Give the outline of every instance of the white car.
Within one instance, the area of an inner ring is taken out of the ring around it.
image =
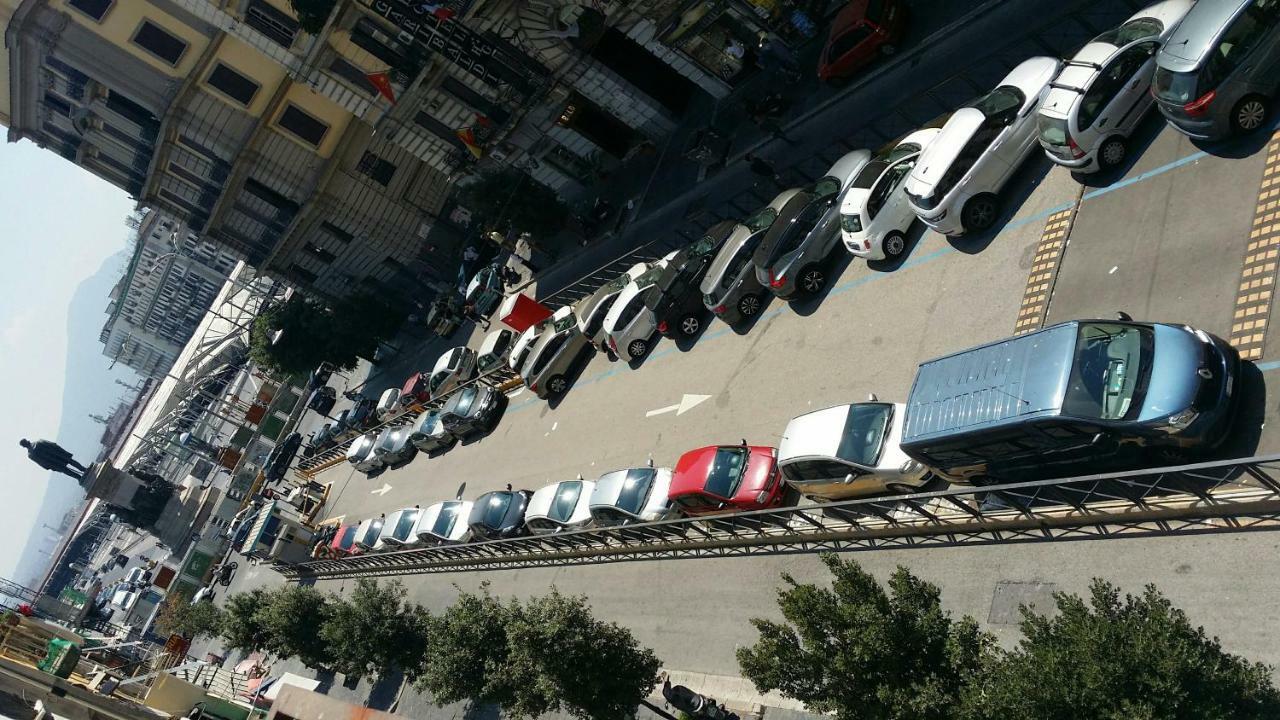
[[[508,359],[508,365],[515,372],[520,372],[528,356],[543,331],[550,323],[550,317],[531,326],[525,330],[517,337],[512,346]]]
[[[353,540],[355,547],[362,551],[370,551],[374,550],[381,535],[384,524],[384,519],[380,517],[363,520],[357,527]]]
[[[534,493],[528,502],[525,514],[525,526],[534,535],[548,534],[585,527],[591,523],[590,500],[595,487],[595,482],[585,480],[580,477],[575,480],[563,481],[542,488]]]
[[[468,520],[474,505],[471,501],[452,500],[436,503],[423,510],[418,520],[415,531],[420,542],[427,545],[454,544],[463,542],[468,538],[469,532]]]
[[[474,376],[477,353],[473,350],[464,346],[459,346],[451,349],[439,357],[433,368],[428,380],[428,392],[433,399],[445,394],[470,379]]]
[[[1051,161],[1083,174],[1116,167],[1127,156],[1127,140],[1154,104],[1150,89],[1156,65],[1156,53],[1194,4],[1192,0],[1163,0],[1135,14],[1118,27],[1097,36],[1068,61],[1054,80],[1037,115],[1039,141]]]
[[[872,401],[835,406],[811,412],[792,419],[787,425],[778,448],[778,467],[787,483],[807,497],[827,501],[894,493],[912,493],[923,488],[934,479],[928,469],[905,454],[900,447],[906,409],[904,404]]]
[[[395,415],[400,413],[401,407],[400,399],[401,391],[396,388],[389,388],[382,393],[375,407],[375,411],[377,416],[380,421],[385,422]]]
[[[398,510],[387,515],[378,539],[374,545],[373,550],[378,551],[408,548],[416,546],[419,540],[414,531],[421,512],[417,507]]]
[[[657,317],[645,306],[646,294],[654,289],[664,270],[678,251],[673,251],[648,267],[645,272],[627,284],[613,303],[604,321],[603,329],[607,336],[609,346],[617,357],[624,360],[634,360],[644,356],[648,352],[653,337],[657,332]]]
[[[489,333],[485,338],[477,354],[476,367],[478,374],[485,374],[505,365],[517,335],[513,330],[506,328],[498,328]]]
[[[678,516],[678,511],[669,499],[669,490],[673,472],[671,468],[655,468],[651,466],[612,471],[598,478],[590,500],[590,512],[595,526],[602,527],[663,520]]]
[[[575,308],[580,330],[596,349],[603,352],[607,350],[606,334],[603,329],[606,316],[619,295],[631,281],[643,274],[648,267],[648,263],[641,262],[633,265],[625,272],[599,288],[595,293],[576,303]]]
[[[999,193],[1021,164],[1038,145],[1034,111],[1062,63],[1055,58],[1036,56],[1023,62],[1012,70],[995,89],[952,114],[938,135],[918,160],[906,183],[906,192],[914,213],[933,230],[949,236],[985,231],[994,226],[1000,216],[1002,204]]]
[[[374,452],[380,433],[368,433],[353,440],[346,453],[346,460],[358,471],[367,474],[383,468],[383,463]]]
[[[861,182],[846,191],[840,209],[841,237],[845,247],[851,254],[871,260],[896,259],[904,253],[906,248],[906,234],[917,218],[906,196],[904,184],[922,153],[942,131],[935,127],[912,132],[899,142],[882,162],[883,168],[876,177],[867,182]]]
[[[404,425],[383,429],[378,435],[373,448],[374,457],[383,465],[388,466],[397,465],[411,460],[416,454],[418,449],[412,442],[413,426]]]

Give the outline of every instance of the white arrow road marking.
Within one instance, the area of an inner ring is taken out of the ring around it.
[[[711,395],[689,394],[684,394],[679,403],[646,412],[646,417],[651,417],[672,412],[681,415],[707,400],[711,397]]]
[[[372,490],[370,494],[377,494],[383,496],[393,488],[390,484],[385,483],[381,488]]]

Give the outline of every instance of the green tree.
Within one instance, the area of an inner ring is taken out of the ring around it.
[[[336,0],[290,0],[290,4],[293,9],[302,30],[313,35],[319,34],[323,29],[336,4]]]
[[[252,359],[262,367],[294,377],[305,376],[324,361],[344,369],[353,369],[361,357],[372,358],[379,342],[393,337],[404,317],[404,311],[382,299],[368,294],[353,295],[329,306],[296,292],[289,300],[268,308],[259,314],[251,328],[250,351]]]
[[[506,167],[499,170],[486,171],[477,179],[459,188],[458,200],[461,205],[471,211],[482,229],[495,229],[504,232],[511,227],[520,232],[528,232],[535,238],[550,236],[564,228],[568,217],[568,209],[556,193],[517,169]]]
[[[737,650],[737,658],[745,676],[762,692],[777,690],[806,704],[812,711],[832,713],[841,720],[884,718],[942,719],[954,717],[963,689],[988,654],[994,639],[979,630],[976,622],[967,616],[955,621],[941,607],[939,589],[898,567],[888,581],[888,591],[854,561],[843,561],[829,552],[821,557],[833,576],[831,588],[799,583],[787,573],[782,576],[787,585],[778,592],[778,601],[785,623],[756,618],[751,621],[761,635],[756,644]]]
[[[259,609],[266,605],[269,599],[268,593],[261,589],[254,589],[249,591],[228,596],[224,607],[221,628],[221,637],[228,649],[248,653],[264,649],[268,638],[268,633],[262,622]]]
[[[470,700],[483,704],[511,705],[510,689],[505,676],[507,669],[507,640],[506,629],[510,608],[489,594],[488,583],[484,583],[480,594],[462,592],[454,603],[431,624],[425,655],[429,660],[422,668],[416,683],[418,688],[428,693],[441,705]]]
[[[412,677],[418,674],[431,622],[428,614],[421,607],[404,602],[405,591],[399,581],[381,585],[371,579],[359,579],[349,599],[335,597],[330,600],[330,610],[318,633],[327,648],[331,668],[349,677],[369,677],[397,669]]]
[[[296,657],[307,666],[316,668],[325,666],[328,658],[328,648],[317,631],[329,616],[332,608],[329,597],[312,587],[295,585],[288,585],[272,590],[259,607],[256,618],[265,633],[262,649],[280,657]]]
[[[1216,638],[1207,637],[1202,627],[1193,627],[1184,612],[1175,607],[1151,585],[1140,596],[1124,595],[1106,581],[1094,579],[1088,603],[1073,594],[1056,594],[1057,615],[1051,618],[1023,609],[1021,628],[1024,637],[1015,651],[999,654],[969,688],[965,700],[966,717],[975,720],[1071,720],[1091,717],[1101,720],[1256,719],[1280,717],[1280,693],[1272,683],[1270,668],[1224,652]]]
[[[191,603],[189,597],[184,593],[174,593],[166,597],[156,618],[156,627],[162,634],[177,634],[189,639],[217,636],[221,630],[223,623],[223,612],[211,602]]]

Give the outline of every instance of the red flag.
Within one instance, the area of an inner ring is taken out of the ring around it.
[[[383,71],[384,72],[367,73],[366,77],[382,96],[388,99],[391,103],[395,104],[396,100],[389,76],[389,72]]]
[[[483,149],[479,144],[472,129],[470,128],[460,128],[456,133],[459,138],[471,153],[478,159],[483,156]]]
[[[419,4],[418,11],[432,14],[437,19],[441,21],[449,20],[456,15],[456,12],[440,3],[434,3],[424,2]]]

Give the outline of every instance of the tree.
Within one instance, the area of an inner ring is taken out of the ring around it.
[[[488,584],[484,583],[480,594],[461,592],[456,602],[430,624],[425,655],[429,660],[422,668],[416,684],[419,689],[427,692],[441,705],[468,700],[483,704],[510,705],[510,689],[504,678],[507,667],[507,629],[509,608],[489,594]]]
[[[269,600],[268,593],[260,589],[254,589],[249,591],[228,596],[221,623],[221,637],[228,649],[248,653],[264,649],[268,639],[268,632],[264,626],[259,611]]]
[[[494,229],[503,232],[512,227],[519,232],[527,232],[536,238],[553,235],[565,226],[568,216],[568,209],[556,193],[519,170],[505,166],[503,169],[486,171],[474,181],[460,187],[458,194],[458,203],[471,211],[482,229]]]
[[[1014,652],[1000,653],[976,679],[966,695],[966,717],[975,720],[1060,720],[1095,717],[1103,720],[1228,718],[1237,719],[1280,717],[1280,694],[1272,683],[1270,668],[1224,652],[1217,639],[1207,637],[1202,627],[1193,627],[1184,612],[1175,607],[1150,584],[1140,596],[1124,595],[1106,581],[1094,579],[1088,604],[1075,594],[1056,594],[1057,616],[1050,618],[1024,608],[1021,629],[1024,637]]]
[[[328,657],[328,648],[317,631],[330,615],[331,605],[329,598],[315,588],[307,586],[289,585],[275,589],[266,595],[265,601],[258,608],[256,618],[266,636],[260,648],[280,657],[296,657],[307,666],[315,668],[326,666]]]
[[[318,35],[323,29],[336,4],[336,0],[290,0],[290,4],[299,22],[301,29],[311,35]]]
[[[762,692],[777,690],[804,703],[813,711],[831,713],[842,720],[869,718],[900,718],[941,719],[953,717],[963,689],[989,653],[994,641],[967,616],[955,622],[941,609],[939,589],[898,567],[889,580],[887,591],[854,561],[843,561],[829,552],[821,557],[834,578],[830,589],[799,583],[786,573],[782,576],[786,586],[777,595],[785,624],[757,618],[750,620],[761,636],[754,646],[739,648],[736,656],[745,676]]]
[[[216,636],[222,628],[223,612],[211,602],[201,602],[193,604],[185,593],[175,593],[166,597],[161,607],[155,623],[158,630],[165,634],[177,634],[189,639],[193,639],[204,636],[209,637]]]
[[[258,315],[251,329],[250,350],[252,359],[263,368],[295,377],[305,376],[324,361],[348,370],[355,367],[360,357],[372,358],[379,342],[393,337],[403,320],[405,311],[380,298],[366,294],[351,296],[329,306],[296,292],[289,300],[269,307]]]
[[[359,579],[349,599],[334,597],[330,600],[330,610],[318,633],[327,648],[331,668],[349,677],[368,677],[399,669],[409,676],[415,676],[423,659],[423,649],[426,645],[430,619],[424,608],[404,602],[405,590],[398,581],[381,586],[371,579]]]

